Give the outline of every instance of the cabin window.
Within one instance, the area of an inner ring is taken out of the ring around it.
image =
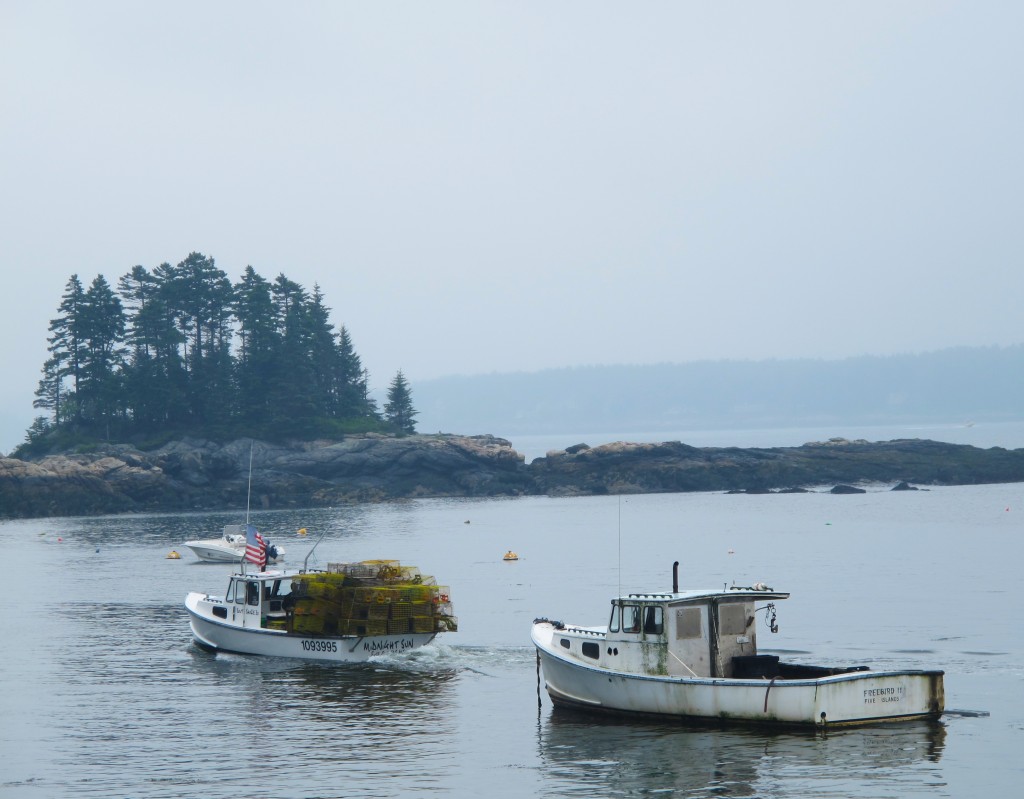
[[[616,604],[612,605],[611,615],[609,623],[609,632],[619,632],[620,612],[620,607]]]
[[[624,604],[622,607],[622,631],[625,633],[639,633],[641,626],[641,608],[637,605],[628,605]]]
[[[702,637],[701,620],[701,609],[697,607],[681,608],[676,609],[676,639],[693,639]]]
[[[664,631],[663,610],[662,606],[648,606],[644,608],[644,617],[643,630],[645,634],[661,635]]]
[[[254,581],[247,582],[246,601],[248,605],[257,606],[260,604],[260,595],[259,584]]]
[[[570,640],[566,638],[561,638],[560,641],[560,645],[564,648],[569,649],[571,645]]]
[[[582,642],[581,651],[584,656],[595,659],[599,658],[600,650],[599,645],[593,641]]]
[[[719,607],[719,620],[720,630],[722,635],[742,635],[746,633],[747,624],[746,615],[746,607],[742,604],[727,604]]]
[[[244,604],[246,600],[246,586],[244,581],[240,580],[235,580],[233,583],[233,595],[230,591],[228,597],[229,601],[233,601],[239,604]]]

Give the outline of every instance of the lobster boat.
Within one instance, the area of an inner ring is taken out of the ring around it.
[[[669,717],[705,722],[735,722],[822,728],[837,725],[861,725],[917,719],[938,719],[944,711],[943,671],[935,670],[872,670],[866,666],[825,666],[781,662],[779,656],[758,652],[756,618],[768,619],[770,631],[777,632],[775,603],[790,596],[761,584],[717,590],[678,590],[678,562],[673,567],[673,591],[664,593],[633,593],[613,599],[607,626],[582,626],[536,618],[531,634],[543,672],[546,690],[554,705],[590,711]]]
[[[436,585],[433,577],[425,577],[414,567],[402,567],[398,561],[364,561],[357,563],[329,563],[326,570],[264,570],[231,574],[224,595],[191,591],[184,600],[194,641],[199,646],[211,651],[341,662],[361,662],[377,655],[407,652],[432,642],[438,633],[457,630],[448,587]]]

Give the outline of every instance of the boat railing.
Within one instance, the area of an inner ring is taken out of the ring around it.
[[[565,632],[577,633],[583,635],[587,635],[597,637],[605,637],[606,633],[603,631],[595,631],[595,630],[571,626],[563,627]]]

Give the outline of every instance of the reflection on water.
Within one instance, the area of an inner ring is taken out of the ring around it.
[[[538,731],[539,755],[548,768],[548,796],[619,796],[661,791],[691,797],[801,795],[801,785],[816,796],[871,795],[864,782],[877,781],[891,791],[897,786],[906,794],[933,788],[942,778],[936,766],[942,753],[947,728],[940,722],[914,722],[862,729],[834,730],[825,735],[812,731],[785,732],[739,727],[700,726],[606,718],[559,707],[540,720]],[[778,790],[784,780],[785,791]]]
[[[317,774],[334,773],[344,763],[346,795],[387,795],[386,784],[398,781],[441,782],[451,765],[452,754],[442,742],[451,740],[453,720],[448,711],[460,669],[436,649],[416,658],[386,658],[352,666],[206,652],[190,643],[179,607],[161,604],[102,602],[85,604],[61,603],[57,615],[74,629],[80,651],[88,652],[88,662],[69,670],[53,691],[57,705],[78,708],[62,720],[60,740],[52,761],[71,780],[59,784],[46,777],[37,782],[44,795],[116,795],[179,796],[183,786],[199,795],[237,791],[239,795],[253,795],[251,785],[262,775],[287,788],[277,796],[340,795],[335,787],[318,795]],[[144,774],[145,791],[135,783]]]

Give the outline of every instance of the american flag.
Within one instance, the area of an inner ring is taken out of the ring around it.
[[[245,560],[261,567],[266,567],[266,542],[256,528],[252,525],[247,525],[246,530],[246,539]]]

